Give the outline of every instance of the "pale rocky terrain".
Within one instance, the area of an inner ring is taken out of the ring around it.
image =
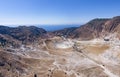
[[[118,40],[115,38],[113,38],[117,40],[104,41],[104,39],[95,39],[87,41],[80,41],[77,39],[68,39],[61,37],[56,37],[52,38],[41,40],[41,42],[30,45],[22,45],[20,48],[14,49],[12,47],[4,48],[6,49],[2,48],[1,49],[0,53],[3,55],[1,55],[1,59],[0,61],[5,60],[2,62],[0,62],[0,74],[1,76],[0,77],[120,77],[120,49],[120,45],[119,40]]]

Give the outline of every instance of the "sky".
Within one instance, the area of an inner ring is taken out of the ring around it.
[[[120,0],[0,0],[0,24],[3,25],[23,25],[30,24],[28,25],[39,24],[43,24],[41,25],[48,24],[54,25],[59,24],[80,24],[85,23],[91,20],[91,19],[98,18],[110,18],[115,16],[119,16],[120,14]]]

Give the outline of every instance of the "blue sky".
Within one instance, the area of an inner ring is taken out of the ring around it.
[[[107,18],[120,15],[120,0],[0,0],[0,24],[6,24],[10,25],[15,24],[13,25],[20,24],[28,24],[32,25],[33,24],[79,24],[87,22],[92,19],[95,18]]]

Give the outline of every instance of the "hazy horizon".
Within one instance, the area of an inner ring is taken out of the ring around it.
[[[34,26],[45,29],[47,31],[52,31],[61,30],[65,28],[78,27],[79,27],[83,24],[70,24],[58,25],[42,25],[36,24],[38,25],[0,25],[1,26],[16,27],[23,26]]]

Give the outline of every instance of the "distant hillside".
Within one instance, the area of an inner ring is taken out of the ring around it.
[[[26,26],[22,26],[11,28],[13,27],[0,26],[0,35],[1,33],[0,38],[2,40],[0,40],[2,43],[3,44],[10,43],[10,41],[15,40],[19,41],[23,43],[33,42],[38,39],[44,36],[44,34],[48,33],[44,30],[44,29],[33,26],[28,27]],[[13,43],[12,41],[11,43]]]
[[[114,17],[110,19],[99,19],[99,18],[91,20],[91,21],[83,25],[78,28],[72,28],[72,32],[71,29],[71,28],[64,29],[59,31],[53,32],[54,33],[56,34],[54,35],[59,35],[57,34],[62,35],[72,38],[78,38],[82,40],[89,40],[95,38],[103,37],[110,34],[111,33],[117,33],[117,37],[119,37],[120,39],[120,34],[119,36],[120,30],[120,16],[115,16],[117,17]]]

